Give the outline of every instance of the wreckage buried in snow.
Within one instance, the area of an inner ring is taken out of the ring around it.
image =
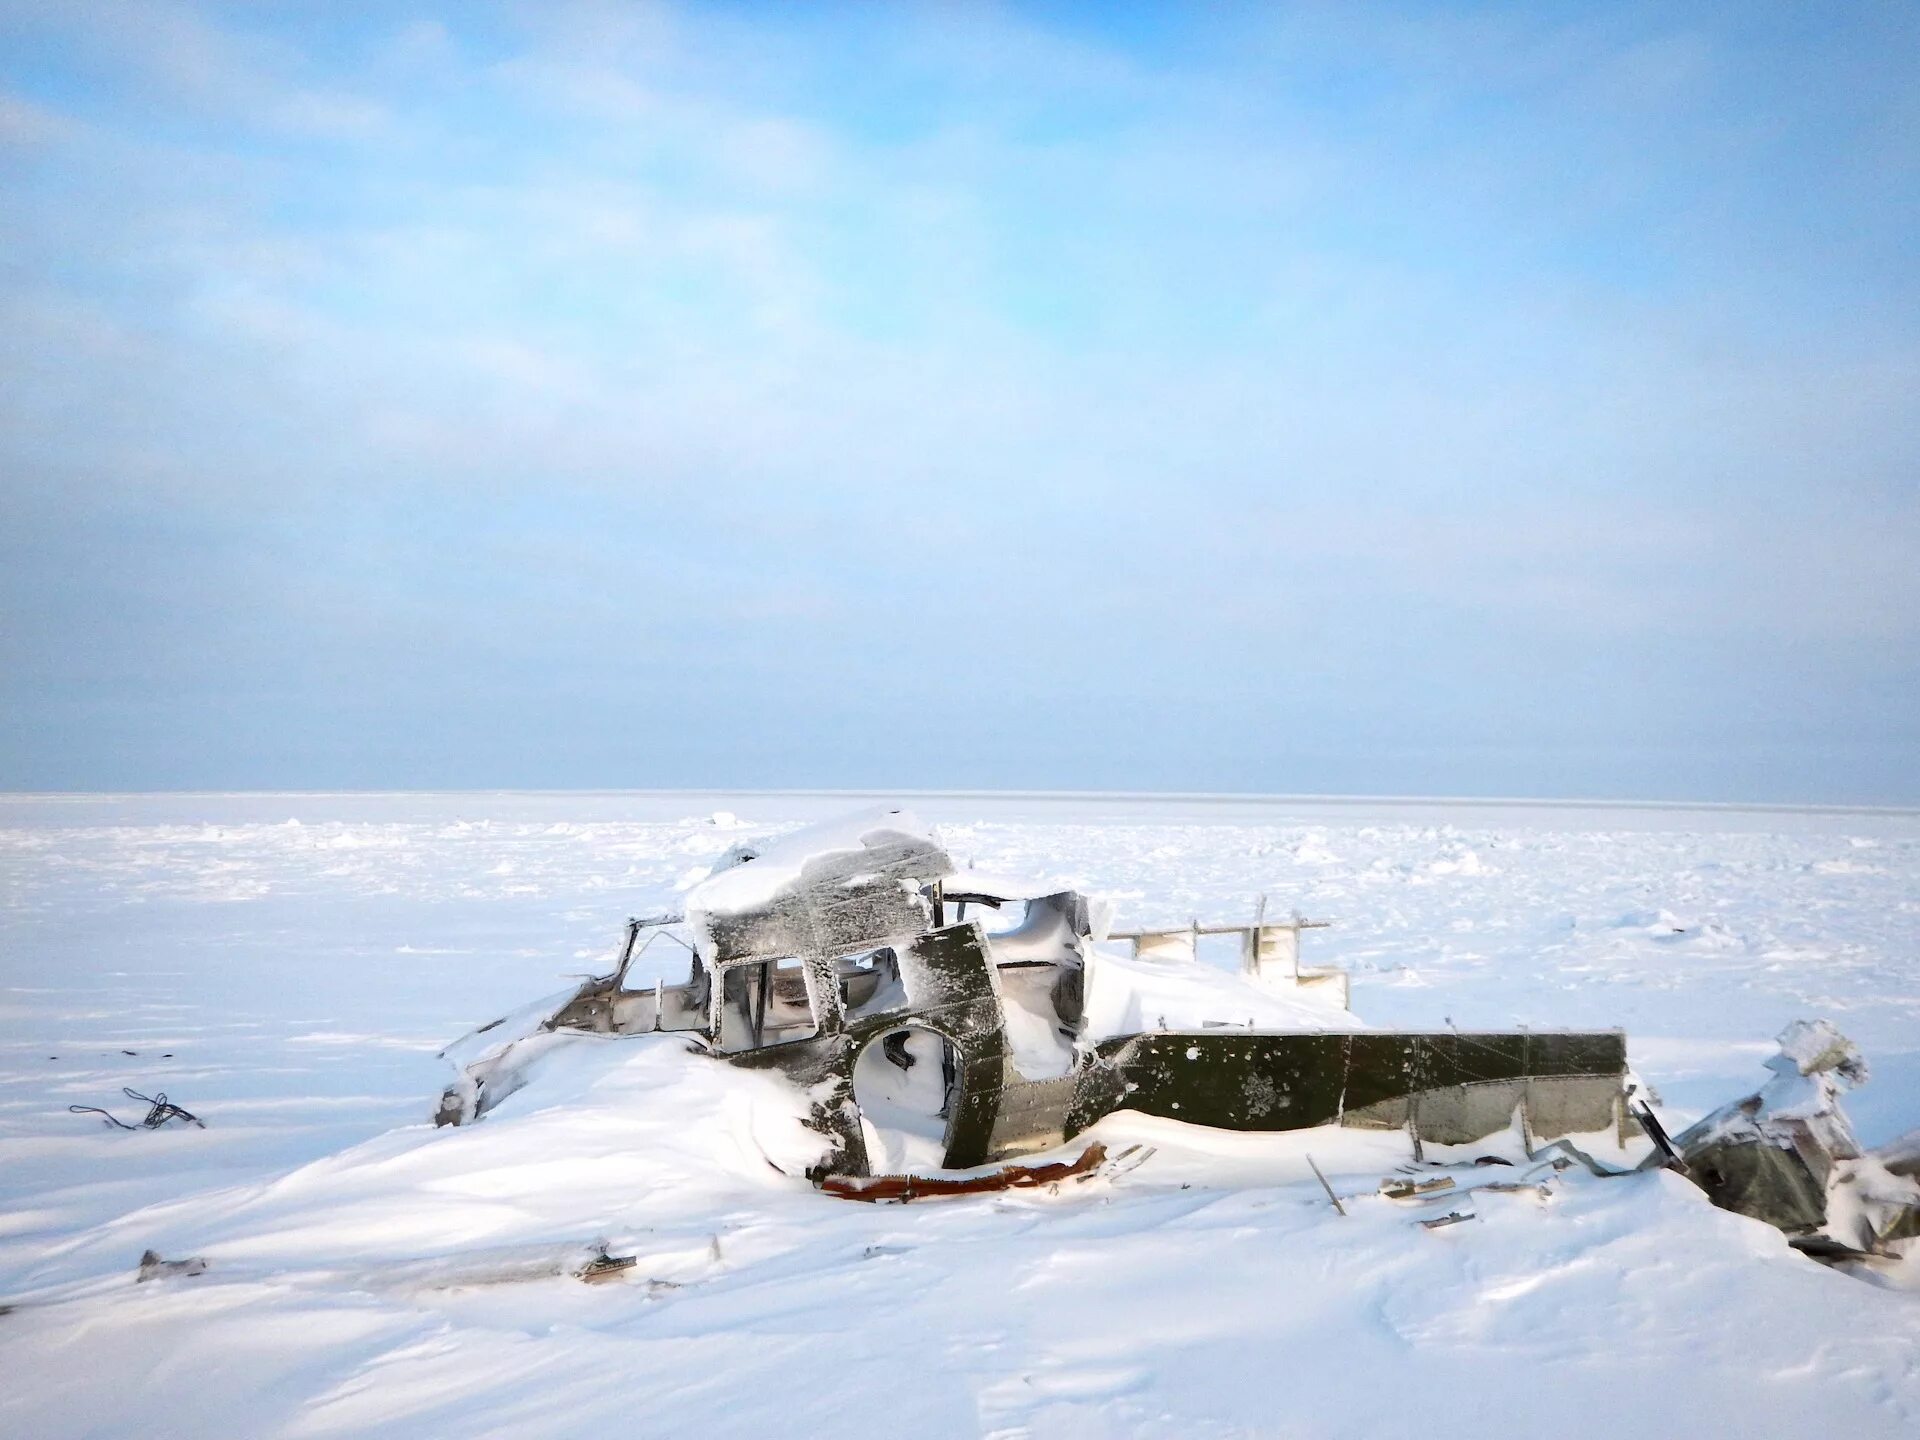
[[[676,1032],[732,1064],[781,1071],[813,1097],[813,1123],[831,1142],[811,1178],[869,1176],[880,1162],[964,1170],[1050,1150],[1119,1109],[1237,1131],[1288,1131],[1329,1124],[1406,1130],[1432,1144],[1467,1143],[1512,1126],[1516,1113],[1538,1138],[1627,1127],[1625,1038],[1619,1031],[1399,1032],[1362,1028],[1345,1009],[1345,973],[1299,965],[1300,920],[1110,934],[1105,904],[1073,891],[1045,892],[958,872],[946,852],[904,812],[884,810],[813,828],[761,850],[738,846],[687,896],[685,915],[630,922],[620,966],[566,996],[479,1030],[445,1052],[460,1072],[435,1117],[443,1125],[471,1121],[516,1088],[543,1035]],[[644,946],[672,934],[693,952],[686,984],[629,984],[629,972]],[[1238,938],[1242,975],[1188,963],[1201,935]],[[1130,957],[1100,951],[1107,940],[1130,945]]]
[[[1233,1132],[1284,1132],[1329,1125],[1407,1131],[1413,1147],[1470,1144],[1518,1126],[1527,1150],[1614,1174],[1565,1139],[1609,1130],[1621,1146],[1644,1135],[1652,1144],[1643,1166],[1667,1166],[1693,1178],[1718,1205],[1771,1222],[1820,1258],[1856,1258],[1920,1228],[1919,1136],[1882,1155],[1863,1155],[1836,1103],[1839,1087],[1865,1075],[1856,1052],[1825,1023],[1789,1027],[1772,1085],[1670,1141],[1630,1083],[1622,1031],[1407,1032],[1366,1028],[1347,1011],[1345,972],[1300,965],[1301,920],[1111,932],[1103,901],[958,871],[943,848],[905,812],[887,809],[804,830],[766,847],[737,846],[687,895],[684,915],[630,921],[617,969],[474,1032],[443,1052],[459,1073],[439,1103],[438,1124],[469,1123],[523,1084],[530,1061],[570,1032],[615,1036],[671,1032],[730,1064],[780,1072],[808,1095],[824,1153],[807,1178],[830,1193],[868,1199],[954,1193],[1082,1175],[1099,1162],[1097,1145],[1076,1159],[1024,1166],[1120,1109]],[[686,983],[632,982],[635,960],[662,939],[692,952]],[[1193,962],[1204,936],[1239,943],[1240,974]],[[1845,1196],[1829,1224],[1829,1196]]]

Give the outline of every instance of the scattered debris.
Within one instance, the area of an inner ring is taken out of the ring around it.
[[[186,1122],[204,1130],[205,1125],[197,1116],[170,1102],[164,1091],[151,1097],[129,1087],[123,1087],[123,1094],[129,1098],[146,1104],[150,1107],[144,1118],[135,1125],[122,1121],[103,1108],[73,1104],[67,1108],[72,1113],[100,1115],[106,1124],[124,1130],[132,1130],[140,1128],[157,1129],[174,1120]]]
[[[1416,1222],[1422,1228],[1428,1230],[1437,1230],[1477,1218],[1474,1211],[1452,1211],[1445,1215],[1428,1219],[1422,1219]]]
[[[1920,1236],[1920,1132],[1878,1153],[1862,1152],[1837,1098],[1869,1074],[1857,1049],[1826,1021],[1797,1022],[1784,1031],[1769,1085],[1672,1138],[1627,1076],[1625,1035],[1612,1031],[1412,1032],[1362,1029],[1347,1011],[1344,972],[1300,964],[1300,935],[1325,921],[1267,922],[1263,896],[1251,923],[1112,931],[1106,903],[1081,893],[964,874],[911,815],[889,809],[857,815],[768,844],[737,843],[687,896],[685,913],[630,920],[616,969],[475,1031],[443,1052],[457,1073],[438,1105],[436,1124],[471,1123],[525,1082],[530,1062],[565,1033],[682,1035],[693,1050],[747,1068],[777,1071],[812,1097],[810,1123],[827,1144],[805,1177],[826,1194],[873,1203],[1051,1186],[1116,1171],[1096,1144],[1075,1159],[1032,1164],[1116,1110],[1239,1132],[1281,1132],[1329,1125],[1405,1131],[1417,1162],[1427,1146],[1467,1145],[1517,1126],[1535,1166],[1512,1181],[1477,1187],[1499,1194],[1551,1195],[1542,1167],[1615,1177],[1663,1167],[1694,1180],[1717,1205],[1777,1225],[1803,1253],[1834,1262],[1881,1256],[1894,1241]],[[939,1138],[937,1170],[969,1174],[872,1174],[870,1103],[855,1078],[871,1050],[888,1096],[917,1093]],[[630,982],[636,960],[659,943],[681,946],[692,961],[685,983]],[[1622,1145],[1643,1134],[1652,1148],[1636,1166],[1606,1163],[1570,1138],[1611,1131]],[[1425,1204],[1456,1187],[1451,1175],[1382,1181],[1380,1195]],[[1196,963],[1202,937],[1238,936],[1240,977]],[[1169,1026],[1183,975],[1206,997]],[[158,1096],[145,1125],[192,1118]],[[1419,1222],[1432,1229],[1474,1218],[1470,1210]],[[1315,1176],[1340,1214],[1347,1210],[1310,1156]],[[1129,943],[1127,956],[1101,950],[1109,940]],[[1473,1167],[1512,1163],[1482,1154]]]

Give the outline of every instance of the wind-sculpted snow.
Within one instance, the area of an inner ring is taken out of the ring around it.
[[[1793,1255],[1777,1231],[1720,1211],[1672,1175],[1561,1179],[1551,1192],[1479,1192],[1472,1222],[1426,1233],[1409,1210],[1368,1193],[1407,1156],[1398,1134],[1227,1135],[1120,1114],[1089,1138],[1155,1152],[1125,1176],[1044,1192],[889,1208],[831,1202],[796,1179],[817,1143],[784,1081],[703,1061],[672,1037],[566,1039],[481,1125],[436,1131],[427,1122],[446,1073],[438,1048],[575,973],[606,969],[626,916],[671,910],[732,844],[849,808],[807,798],[475,795],[0,799],[0,1304],[0,1432],[9,1436],[813,1434],[877,1428],[929,1436],[1376,1435],[1444,1425],[1489,1435],[1910,1435],[1920,1428],[1920,1298],[1910,1264],[1868,1285]],[[1920,820],[1901,816],[914,798],[958,865],[1112,895],[1123,928],[1293,910],[1335,923],[1307,935],[1307,958],[1350,968],[1354,1012],[1371,1026],[1620,1026],[1673,1128],[1763,1084],[1774,1038],[1791,1020],[1826,1018],[1861,1047],[1872,1079],[1845,1100],[1867,1145],[1920,1126]],[[208,1126],[121,1133],[67,1104],[134,1111],[121,1086],[166,1093]],[[523,1276],[599,1239],[641,1260],[630,1280],[598,1286]],[[209,1260],[204,1277],[133,1282],[147,1249]],[[640,963],[679,980],[687,957],[661,945]],[[1348,1204],[1338,1218],[1305,1162],[1309,1152]]]

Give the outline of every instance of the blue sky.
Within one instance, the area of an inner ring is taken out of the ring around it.
[[[1920,184],[1920,11],[1898,5],[1128,5],[0,4],[0,788],[946,786],[1605,796],[1920,804]]]

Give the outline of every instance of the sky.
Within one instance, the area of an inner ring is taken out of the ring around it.
[[[180,4],[0,0],[0,789],[946,787],[1528,796],[1920,804],[1920,9],[1884,3],[1462,5]]]

